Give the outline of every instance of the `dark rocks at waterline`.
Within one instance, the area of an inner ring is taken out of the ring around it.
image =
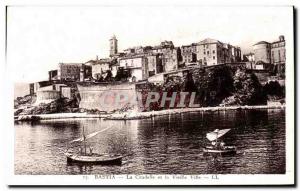
[[[16,109],[20,107],[20,106],[29,105],[30,105],[36,101],[36,96],[34,95],[26,95],[23,97],[17,97],[14,101],[14,108]]]
[[[67,112],[65,113],[72,112],[80,112],[76,100],[65,98],[60,98],[62,99],[53,100],[52,102],[48,103],[41,103],[37,105],[31,104],[31,105],[24,108],[20,107],[14,111],[15,116],[20,115],[32,115],[43,114],[58,113]]]
[[[17,121],[39,121],[40,119],[40,117],[39,116],[27,115],[20,115],[22,116],[17,116],[15,117]]]

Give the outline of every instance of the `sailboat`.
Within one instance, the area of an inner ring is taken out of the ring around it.
[[[225,146],[225,142],[218,140],[222,137],[232,129],[225,129],[221,130],[217,129],[212,132],[206,134],[206,138],[211,142],[211,146],[207,146],[203,148],[203,152],[206,153],[219,154],[223,155],[228,154],[235,154],[236,152],[236,147],[234,146]]]
[[[118,155],[102,154],[93,153],[91,146],[88,152],[87,149],[87,139],[89,139],[110,128],[111,127],[108,127],[102,130],[92,133],[88,135],[85,135],[84,130],[84,126],[83,129],[83,136],[70,142],[71,143],[73,143],[78,142],[83,143],[83,147],[80,147],[80,152],[77,154],[70,152],[67,150],[65,153],[67,160],[68,163],[75,163],[90,164],[109,165],[121,165],[122,161],[122,156]]]

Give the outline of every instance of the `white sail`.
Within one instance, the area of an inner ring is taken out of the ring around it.
[[[108,127],[104,129],[90,134],[85,137],[85,141],[86,140],[93,137],[102,132],[112,127]],[[71,141],[70,143],[76,142],[80,142],[84,141],[84,137],[80,137],[82,138],[78,138],[76,139]]]
[[[230,129],[226,129],[220,130],[217,129],[212,132],[206,134],[206,138],[210,141],[213,141],[221,137],[227,133],[229,130],[230,132]]]

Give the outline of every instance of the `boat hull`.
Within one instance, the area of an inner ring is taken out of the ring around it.
[[[205,154],[213,154],[228,155],[236,154],[236,147],[232,146],[227,146],[222,149],[218,149],[211,147],[207,147],[203,148],[204,155]]]
[[[69,163],[75,163],[86,164],[105,165],[121,165],[122,163],[122,156],[110,155],[100,155],[96,154],[90,155],[79,155],[68,153],[66,153],[67,161]]]

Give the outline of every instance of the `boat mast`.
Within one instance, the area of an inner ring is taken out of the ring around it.
[[[216,137],[216,147],[218,147],[218,132],[216,132],[217,136]]]
[[[84,150],[84,155],[86,155],[86,138],[84,130],[84,125],[83,127],[83,136]]]

